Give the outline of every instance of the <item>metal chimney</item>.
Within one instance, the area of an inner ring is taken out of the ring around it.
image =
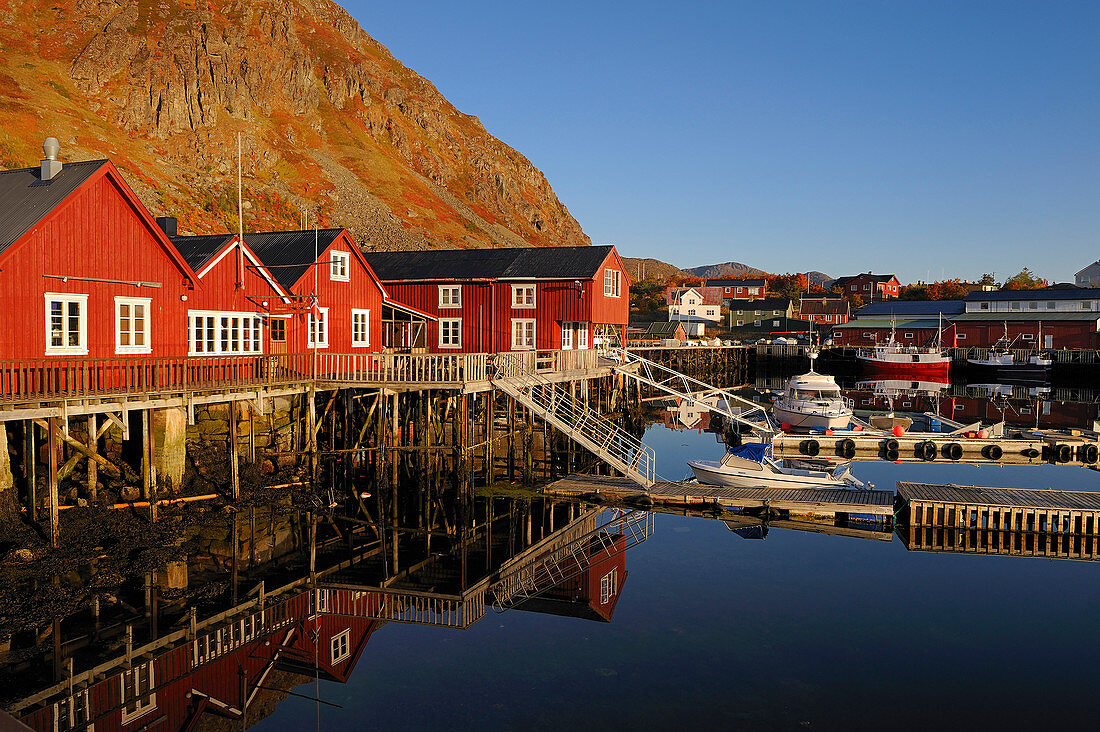
[[[41,162],[41,181],[49,181],[62,170],[62,163],[57,159],[59,154],[60,146],[58,140],[53,137],[49,137],[44,140],[43,149],[45,158]]]
[[[178,222],[176,217],[166,216],[162,216],[155,219],[159,227],[169,236],[176,236],[178,229]]]

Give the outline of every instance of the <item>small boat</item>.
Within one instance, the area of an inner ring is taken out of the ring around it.
[[[905,375],[932,381],[947,381],[951,360],[940,344],[940,330],[937,335],[937,345],[929,347],[912,346],[897,344],[895,337],[895,326],[892,321],[890,338],[887,343],[859,350],[856,357],[863,366],[874,373],[886,375]]]
[[[1045,380],[1049,377],[1052,367],[1052,360],[1041,353],[1037,353],[1021,360],[1011,351],[1015,339],[1008,339],[1007,323],[1005,323],[1003,336],[991,346],[984,358],[967,358],[967,364],[979,372],[990,373],[1001,380]],[[1041,323],[1039,339],[1041,343]]]
[[[938,399],[941,393],[948,388],[949,384],[945,382],[929,381],[916,381],[897,379],[859,381],[855,387],[872,391],[875,397],[883,398],[888,402],[889,410],[886,414],[873,414],[868,417],[869,423],[878,430],[890,431],[899,426],[907,431],[914,423],[911,417],[896,414],[894,410],[895,400],[900,397],[917,397]]]
[[[853,413],[850,402],[842,397],[840,390],[833,377],[813,371],[813,362],[817,354],[810,352],[811,370],[807,373],[792,377],[788,382],[786,388],[773,404],[774,415],[779,422],[789,425],[792,429],[834,429],[847,427],[850,423]]]
[[[729,449],[721,461],[689,461],[688,463],[699,482],[703,484],[736,487],[795,488],[861,488],[865,485],[851,474],[851,463],[844,463],[832,470],[820,470],[792,465],[790,461],[779,462],[771,458],[771,444],[747,442]]]

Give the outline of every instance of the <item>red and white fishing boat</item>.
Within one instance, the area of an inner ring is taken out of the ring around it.
[[[894,326],[892,322],[890,338],[887,343],[860,350],[856,359],[870,372],[880,375],[903,375],[929,381],[947,381],[951,360],[947,352],[942,348],[940,335],[942,328],[937,332],[937,345],[930,347],[911,346],[898,344],[895,339]]]

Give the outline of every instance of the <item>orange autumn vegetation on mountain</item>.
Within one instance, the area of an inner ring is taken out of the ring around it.
[[[64,161],[110,157],[155,215],[177,215],[182,230],[200,233],[235,230],[237,139],[242,143],[246,229],[298,228],[305,211],[308,224],[346,226],[366,248],[399,248],[578,245],[591,243],[542,175],[523,155],[491,136],[475,117],[456,110],[431,84],[398,61],[339,6],[327,0],[230,0],[111,3],[87,0],[64,3],[0,0],[0,167],[37,166],[45,136],[58,137]]]

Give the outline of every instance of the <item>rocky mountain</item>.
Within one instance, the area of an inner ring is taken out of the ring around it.
[[[722,278],[755,277],[765,274],[764,270],[758,269],[745,264],[731,261],[725,263],[688,268],[684,270],[688,274],[699,277],[708,278]]]
[[[675,276],[682,276],[687,273],[673,265],[653,258],[635,258],[623,257],[623,262],[628,275],[632,282],[639,282],[645,279],[653,279],[659,281],[663,281]]]
[[[329,0],[133,0],[76,0],[62,4],[43,0],[0,0],[0,167],[37,166],[44,137],[58,137],[65,161],[110,157],[154,214],[179,216],[181,230],[203,233],[236,229],[236,166],[239,134],[243,163],[246,229],[298,228],[303,222],[345,226],[368,248],[468,247],[590,244],[588,237],[553,192],[545,176],[520,153],[493,137],[476,118],[454,108],[430,82],[400,63],[343,9]]]

